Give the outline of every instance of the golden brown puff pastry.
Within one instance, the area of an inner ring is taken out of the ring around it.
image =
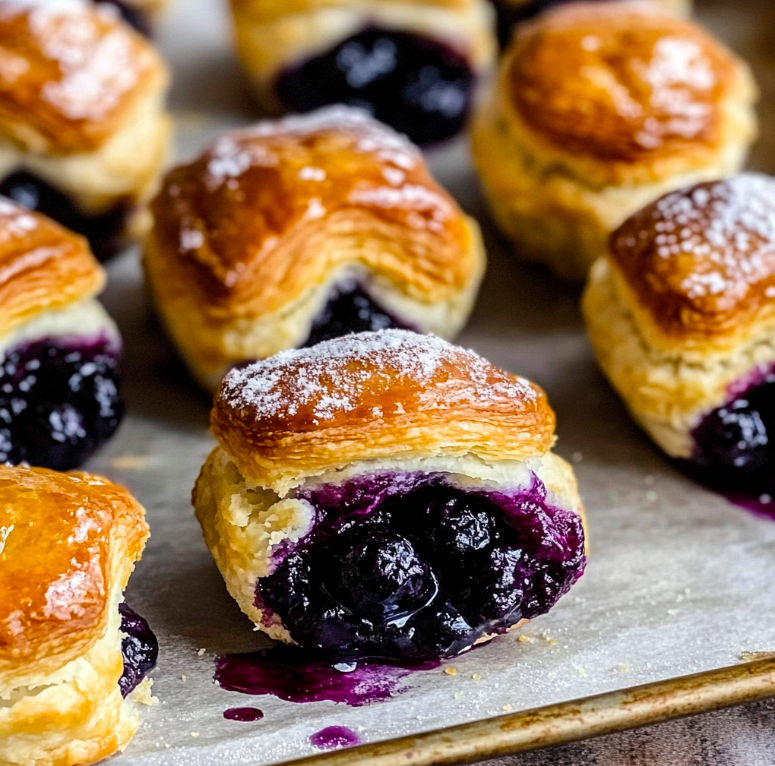
[[[362,112],[336,106],[307,116],[262,123],[251,129],[225,135],[190,164],[171,170],[152,206],[155,221],[146,250],[146,272],[161,317],[196,378],[213,391],[231,366],[354,330],[401,326],[451,337],[463,326],[470,312],[486,264],[478,226],[429,175],[419,151],[407,141]]]
[[[292,0],[288,3],[271,0],[231,0],[237,49],[244,68],[265,110],[276,112],[305,112],[335,103],[367,106],[377,118],[422,144],[438,142],[457,134],[466,124],[479,81],[489,72],[495,57],[494,13],[487,0]]]
[[[775,418],[773,391],[775,356],[775,180],[762,175],[744,174],[724,181],[703,183],[665,196],[627,220],[611,237],[608,253],[594,265],[582,304],[590,336],[601,366],[638,421],[669,456],[689,461],[688,467],[705,479],[758,493],[773,491]]]
[[[549,610],[583,573],[585,561],[582,509],[572,468],[552,453],[555,419],[543,391],[526,380],[498,369],[475,354],[436,338],[396,329],[335,339],[309,349],[288,351],[228,374],[216,399],[211,424],[219,445],[203,467],[192,497],[204,535],[233,597],[258,628],[273,637],[342,661],[367,656],[430,658],[451,655]]]
[[[0,463],[24,461],[62,470],[78,467],[117,429],[123,413],[119,366],[122,344],[118,330],[97,299],[105,280],[103,271],[90,251],[86,240],[63,229],[53,221],[0,197],[0,420]]]
[[[474,158],[497,223],[524,257],[546,261],[559,275],[581,279],[604,246],[608,235],[629,215],[668,191],[685,185],[728,175],[740,169],[757,128],[753,105],[756,89],[746,65],[696,25],[644,3],[634,2],[578,3],[561,7],[522,27],[506,54],[493,93],[476,120],[473,135]]]
[[[113,10],[80,0],[37,1],[5,0],[0,4],[0,143],[0,192],[47,214],[88,236],[99,257],[112,255],[131,214],[151,193],[167,151],[170,124],[163,107],[168,81],[167,69],[150,44],[121,20]]]
[[[43,469],[0,466],[0,765],[5,766],[66,766],[92,763],[124,749],[140,723],[134,703],[150,700],[150,681],[139,679],[138,667],[124,661],[121,646],[141,635],[131,627],[133,618],[147,625],[123,604],[123,591],[149,534],[142,508],[126,490],[97,475],[63,474]]]

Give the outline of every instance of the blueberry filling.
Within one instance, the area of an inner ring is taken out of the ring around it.
[[[124,20],[139,32],[149,38],[151,31],[150,24],[147,15],[141,10],[126,3],[121,0],[93,0],[100,5],[111,5],[116,7]]]
[[[378,119],[421,144],[433,143],[453,137],[465,126],[470,110],[474,75],[465,57],[443,44],[408,33],[369,28],[345,40],[329,51],[286,69],[279,77],[276,86],[279,99],[290,112],[307,112],[329,104],[340,103],[366,108]]]
[[[752,495],[775,494],[775,372],[771,372],[732,398],[723,406],[714,410],[705,417],[693,433],[695,447],[689,470],[704,483],[719,489],[743,491]]]
[[[23,462],[59,470],[70,470],[83,464],[117,429],[124,412],[119,386],[119,353],[112,341],[102,338],[91,341],[61,338],[44,340],[9,350],[0,366],[0,461],[15,464]]]
[[[442,474],[381,474],[339,485],[327,485],[301,497],[316,509],[316,524],[294,548],[278,552],[276,570],[257,585],[256,604],[280,620],[300,646],[330,660],[351,661],[363,658],[432,659],[457,654],[485,635],[504,632],[523,619],[531,619],[548,611],[582,574],[585,566],[584,533],[579,516],[548,504],[545,487],[536,477],[531,487],[510,493],[465,491],[449,484]]]
[[[364,291],[356,286],[349,286],[337,291],[329,300],[324,309],[315,321],[305,347],[353,333],[376,331],[387,329],[412,329],[377,306]]]
[[[103,214],[95,215],[85,213],[67,196],[36,176],[19,170],[8,176],[0,183],[0,195],[7,197],[27,208],[43,214],[53,219],[66,228],[87,238],[94,253],[99,260],[104,262],[118,254],[124,243],[124,235],[128,214],[128,208],[122,204]]]
[[[508,0],[492,0],[496,10],[498,39],[502,47],[506,47],[510,41],[516,26],[525,21],[552,7],[567,3],[572,0],[528,0],[522,3],[512,2]]]
[[[124,668],[119,684],[124,699],[139,686],[139,685],[156,666],[159,648],[157,639],[146,620],[140,616],[124,603],[118,605],[121,617],[122,649]]]

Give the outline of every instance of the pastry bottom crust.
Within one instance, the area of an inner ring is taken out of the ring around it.
[[[301,347],[309,338],[313,324],[337,286],[351,282],[359,283],[377,305],[407,326],[448,339],[455,337],[465,324],[472,310],[486,268],[486,254],[478,226],[469,218],[469,228],[475,265],[470,278],[462,290],[453,294],[445,301],[426,303],[407,295],[387,280],[375,276],[359,266],[351,266],[331,275],[329,279],[276,313],[256,319],[238,319],[219,323],[203,311],[197,295],[176,290],[171,296],[169,285],[175,279],[167,271],[167,257],[156,250],[158,246],[153,236],[149,239],[145,265],[149,286],[162,321],[194,377],[207,391],[215,391],[228,371],[238,364],[267,358],[283,350]]]
[[[602,258],[594,265],[582,302],[582,308],[590,340],[602,369],[635,418],[656,443],[671,457],[691,459],[694,449],[693,433],[704,415],[728,402],[730,388],[735,384],[750,377],[754,371],[775,365],[775,339],[768,335],[754,339],[732,352],[685,361],[678,347],[675,354],[659,351],[650,346],[639,332],[608,259]]]
[[[123,671],[118,604],[121,598],[121,587],[113,589],[110,616],[105,632],[83,656],[69,663],[52,675],[36,678],[24,687],[5,689],[0,697],[0,766],[84,766],[101,760],[120,751],[127,745],[138,728],[139,720],[136,703],[151,703],[150,683],[147,679],[127,699],[123,699],[118,683]]]
[[[578,281],[584,279],[595,259],[606,250],[609,235],[634,213],[665,194],[682,187],[731,175],[741,170],[746,157],[751,131],[741,131],[739,139],[730,140],[712,163],[648,182],[597,186],[589,183],[585,176],[573,174],[558,165],[548,164],[528,146],[513,139],[506,121],[490,106],[475,121],[472,134],[473,154],[493,217],[503,234],[513,242],[519,257],[545,263],[562,278]],[[740,114],[741,125],[747,123],[746,114]]]

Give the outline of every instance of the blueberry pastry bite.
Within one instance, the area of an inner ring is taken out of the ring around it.
[[[120,362],[122,343],[117,328],[96,298],[104,284],[105,274],[89,250],[87,242],[39,214],[33,213],[0,197],[0,463],[28,463],[66,471],[80,465],[116,431],[125,410],[120,393]]]
[[[81,0],[48,3],[37,0],[4,0],[0,4],[0,71],[12,73],[0,79],[0,194],[44,214],[88,238],[100,261],[115,255],[129,237],[141,231],[144,219],[139,212],[153,190],[167,151],[171,126],[163,108],[168,79],[166,67],[148,42],[123,22],[115,11]]]
[[[159,646],[147,623],[123,603],[123,591],[148,537],[144,510],[126,490],[97,475],[65,474],[38,468],[0,466],[0,701],[0,763],[10,766],[81,766],[99,761],[125,748],[139,725],[138,703],[152,704],[148,674],[155,664]]]
[[[209,390],[215,390],[230,367],[270,356],[280,351],[359,331],[401,328],[451,337],[461,329],[471,310],[485,268],[485,255],[478,226],[429,175],[421,155],[413,145],[363,112],[343,107],[332,107],[312,114],[268,123],[222,137],[193,162],[170,171],[152,207],[155,222],[147,244],[145,271],[161,318],[196,378]]]
[[[219,444],[204,465],[192,497],[207,542],[233,597],[259,629],[273,638],[342,662],[367,657],[429,659],[454,655],[549,610],[583,573],[586,561],[582,509],[572,469],[553,453],[555,419],[543,392],[529,382],[498,369],[473,353],[436,338],[396,329],[339,338],[308,349],[289,351],[227,374],[216,400],[210,424]]]
[[[492,0],[497,16],[498,37],[501,45],[507,46],[517,26],[522,23],[553,7],[577,1],[578,0]],[[644,2],[652,2],[670,11],[683,15],[688,15],[692,8],[692,0],[644,0]],[[606,2],[615,0],[596,0]]]
[[[709,484],[754,495],[775,494],[775,178],[748,173],[724,181],[704,183],[667,195],[630,218],[611,237],[608,253],[594,265],[582,304],[590,337],[603,370],[643,428],[670,457],[680,459],[691,473]]]
[[[332,104],[343,103],[368,109],[374,116],[422,145],[446,140],[460,132],[467,122],[477,86],[491,67],[495,56],[494,13],[487,0],[302,0],[231,0],[237,47],[244,68],[264,108],[276,112],[306,112]]]
[[[647,2],[584,2],[557,7],[522,27],[505,54],[492,95],[476,118],[473,131],[473,154],[496,222],[522,257],[543,261],[564,277],[582,280],[594,260],[605,248],[608,235],[632,214],[664,194],[684,186],[733,174],[741,168],[756,132],[755,87],[748,66],[699,27]]]

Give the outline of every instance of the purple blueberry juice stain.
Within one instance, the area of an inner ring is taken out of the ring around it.
[[[124,668],[119,684],[122,694],[126,698],[147,676],[155,667],[157,662],[159,649],[158,641],[147,621],[131,609],[125,602],[118,606],[121,615],[122,653]]]
[[[378,119],[420,144],[430,144],[447,140],[461,131],[468,119],[476,78],[466,56],[449,46],[411,33],[367,27],[330,49],[288,68],[280,74],[275,87],[279,99],[290,112],[307,112],[331,104],[342,103],[367,109]]]
[[[215,679],[224,690],[256,696],[273,696],[288,702],[301,703],[328,701],[358,707],[387,700],[404,691],[400,681],[416,670],[428,670],[438,667],[438,663],[409,664],[405,665],[364,663],[334,666],[327,662],[313,659],[299,650],[282,646],[263,652],[227,655],[217,658]]]
[[[310,736],[309,741],[315,747],[320,749],[329,750],[351,747],[361,744],[361,740],[357,733],[346,727],[338,726],[330,726]]]
[[[775,396],[775,371],[770,368],[756,371],[730,386],[728,402],[707,414],[693,432],[694,450],[691,460],[678,461],[679,467],[697,481],[722,494],[731,502],[764,517],[775,518]]]
[[[264,718],[264,714],[260,709],[252,707],[239,707],[227,709],[223,714],[223,717],[228,720],[247,723],[260,721]]]
[[[114,434],[124,416],[124,406],[120,391],[120,348],[113,339],[101,335],[96,337],[50,338],[9,349],[0,365],[0,461],[18,464],[22,462],[63,471],[79,467]]]
[[[544,485],[534,476],[530,486],[508,492],[463,490],[449,483],[444,474],[409,474],[383,473],[334,485],[325,485],[297,496],[315,509],[316,524],[297,544],[276,551],[273,572],[258,583],[255,604],[281,621],[296,643],[317,659],[329,663],[390,660],[423,662],[456,655],[487,635],[504,633],[523,619],[531,619],[548,611],[582,574],[585,568],[584,531],[578,514],[551,506]]]

